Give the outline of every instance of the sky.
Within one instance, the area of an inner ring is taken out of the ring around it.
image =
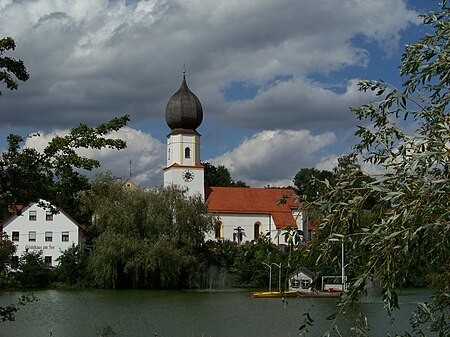
[[[295,174],[302,168],[332,169],[337,163],[337,158],[345,154],[358,141],[353,135],[359,122],[348,107],[356,107],[371,101],[370,94],[358,92],[358,79],[382,79],[397,85],[401,84],[398,71],[404,46],[417,41],[424,33],[418,14],[437,8],[437,0],[203,0],[76,0],[0,0],[0,37],[12,36],[18,47],[6,56],[23,59],[31,77],[14,92],[1,87],[0,108],[0,152],[6,148],[6,137],[11,133],[25,136],[39,131],[40,136],[29,138],[25,145],[41,150],[48,140],[82,123],[94,126],[125,114],[130,115],[131,123],[110,137],[120,137],[128,142],[125,150],[84,150],[82,154],[99,159],[101,164],[100,172],[110,171],[113,175],[125,179],[129,177],[141,187],[161,186],[163,182],[162,170],[166,163],[166,137],[170,131],[164,117],[167,100],[180,88],[184,66],[188,87],[200,98],[204,113],[203,123],[197,130],[201,135],[201,159],[216,165],[223,165],[229,169],[234,180],[242,180],[252,187],[292,185]]]

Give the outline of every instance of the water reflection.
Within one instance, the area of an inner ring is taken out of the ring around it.
[[[73,337],[86,336],[98,336],[100,331],[106,327],[111,327],[117,336],[154,336],[156,332],[161,337],[177,336],[196,337],[208,337],[265,336],[269,337],[298,336],[304,313],[308,311],[316,323],[310,330],[309,336],[318,336],[326,330],[331,323],[324,318],[335,311],[335,301],[331,299],[321,299],[289,298],[287,303],[278,298],[264,299],[252,299],[248,291],[214,291],[202,292],[192,291],[64,290],[46,290],[35,293],[41,301],[29,304],[20,310],[16,317],[16,322],[0,323],[1,336],[8,337],[49,336]],[[402,311],[397,313],[395,324],[391,326],[379,300],[358,304],[355,309],[360,310],[368,316],[371,327],[371,336],[382,336],[390,332],[402,332],[408,328],[408,319],[410,314],[416,307],[416,303],[427,299],[431,292],[414,290],[407,292],[400,297]],[[345,336],[350,336],[350,329],[355,323],[357,313],[350,310],[339,321],[340,331]],[[0,298],[0,305],[14,302],[21,293],[1,293]]]

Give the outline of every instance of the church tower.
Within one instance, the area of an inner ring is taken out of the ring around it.
[[[166,107],[165,118],[167,124],[171,130],[167,137],[167,164],[164,170],[164,186],[173,184],[188,188],[187,189],[188,196],[200,195],[205,201],[204,174],[204,168],[201,164],[200,153],[200,134],[195,130],[200,126],[203,119],[203,110],[200,102],[196,95],[188,89],[185,76],[185,71],[183,71],[183,80],[180,88],[169,100]]]

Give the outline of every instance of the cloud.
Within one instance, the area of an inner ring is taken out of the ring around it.
[[[119,138],[125,140],[127,144],[127,148],[123,150],[104,149],[100,150],[90,149],[79,149],[78,153],[83,156],[90,158],[94,158],[100,161],[101,167],[93,172],[89,172],[83,171],[88,177],[93,178],[96,173],[110,171],[112,175],[124,179],[129,177],[131,168],[131,177],[134,182],[142,187],[162,186],[162,169],[165,163],[165,156],[166,150],[165,145],[150,135],[138,130],[128,127],[124,127],[118,131],[113,133],[108,137],[115,138]],[[48,133],[41,131],[39,132],[40,136],[28,138],[24,147],[32,147],[41,152],[55,135],[66,135],[69,130],[56,130]]]
[[[253,187],[257,187],[269,185],[274,186],[287,186],[292,185],[292,180],[300,168],[305,167],[313,167],[315,164],[315,156],[320,150],[336,141],[336,136],[330,132],[326,132],[315,136],[306,130],[297,131],[287,130],[276,130],[274,131],[264,131],[256,134],[252,137],[243,141],[240,145],[233,150],[215,158],[208,160],[215,165],[223,165],[229,169],[234,180],[242,180]]]
[[[279,103],[289,104],[282,97],[292,97],[292,91],[305,89],[303,95],[311,111],[321,110],[316,120],[313,113],[308,119],[313,124],[320,123],[327,112],[319,103],[327,84],[314,83],[308,80],[310,74],[319,72],[325,74],[351,66],[366,67],[370,61],[370,53],[365,48],[355,45],[353,40],[357,35],[376,43],[388,54],[397,48],[401,31],[418,20],[416,13],[406,8],[405,1],[397,0],[362,1],[346,0],[313,1],[281,0],[226,1],[198,0],[188,2],[180,0],[129,1],[83,0],[75,1],[51,0],[23,1],[2,1],[0,7],[0,31],[15,38],[18,46],[14,54],[23,59],[30,72],[30,81],[20,85],[19,91],[5,94],[2,100],[1,125],[12,124],[49,130],[56,128],[68,128],[81,122],[95,124],[128,112],[135,122],[159,118],[170,95],[179,84],[181,65],[185,62],[199,97],[209,97],[205,100],[211,114],[218,115],[225,111],[230,118],[235,116],[230,112],[236,105],[222,101],[221,89],[234,82],[250,81],[264,88],[252,104],[256,107],[264,102],[266,106],[261,116],[256,116],[260,129],[272,124],[273,120],[265,118],[266,111],[280,111]],[[292,81],[268,88],[264,87],[279,76],[292,76]],[[282,112],[285,120],[291,112],[294,119],[299,115],[288,105]],[[240,109],[253,111],[247,118],[253,117],[257,111],[247,104]],[[341,101],[353,105],[345,92]],[[234,119],[223,119],[226,124],[237,125]],[[288,122],[284,121],[276,127],[285,128]],[[310,93],[317,89],[318,97]]]
[[[281,81],[264,89],[253,99],[231,103],[223,118],[233,121],[233,125],[254,129],[306,128],[327,129],[346,126],[355,124],[354,113],[350,111],[349,106],[358,106],[368,101],[371,96],[358,91],[357,80],[350,80],[344,94],[338,94],[331,90],[324,88],[317,83],[291,79],[286,81]]]

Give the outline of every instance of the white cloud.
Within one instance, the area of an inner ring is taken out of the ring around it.
[[[338,166],[338,158],[342,157],[344,155],[337,155],[331,154],[333,155],[329,155],[322,157],[318,163],[316,163],[315,168],[319,170],[334,171],[332,170]]]
[[[300,168],[305,167],[312,167],[315,163],[314,157],[317,152],[336,141],[336,136],[332,133],[328,132],[318,135],[313,135],[308,131],[277,130],[275,131],[264,131],[256,134],[252,137],[243,141],[237,148],[218,157],[208,160],[215,165],[223,165],[229,169],[234,180],[242,180],[255,187],[268,185],[275,186],[284,186],[291,185],[293,178]]]
[[[43,131],[48,136],[54,129],[67,129],[81,123],[96,125],[119,115],[130,114],[132,123],[148,133],[163,138],[164,108],[168,99],[180,85],[182,64],[187,64],[189,86],[202,101],[207,121],[218,128],[206,132],[212,136],[237,129],[241,134],[249,130],[260,132],[219,158],[226,166],[231,165],[233,178],[248,181],[251,185],[290,184],[290,178],[302,167],[325,165],[325,146],[331,147],[336,128],[348,131],[356,123],[348,107],[362,105],[368,98],[356,90],[356,77],[373,63],[372,49],[379,45],[382,55],[391,56],[398,48],[402,31],[417,23],[417,13],[406,7],[407,0],[229,0],[225,1],[209,0],[80,0],[76,1],[54,0],[0,0],[0,29],[2,36],[12,36],[18,45],[12,55],[24,61],[30,73],[30,80],[19,84],[19,91],[2,93],[0,111],[0,125],[4,128],[11,126]],[[105,151],[97,154],[102,160],[102,169],[111,169],[114,174],[127,177],[130,158],[136,182],[159,186],[162,181],[161,165],[165,162],[163,145],[153,137],[128,128],[129,148],[118,155]],[[229,102],[224,98],[223,89],[244,81],[260,89],[255,96],[241,101]],[[351,69],[351,73],[331,79],[327,76]],[[227,144],[219,144],[217,148],[227,148]],[[232,138],[227,134],[223,139]]]
[[[354,113],[349,110],[349,106],[358,106],[369,100],[372,96],[358,91],[356,79],[348,82],[346,90],[343,94],[338,94],[315,83],[298,79],[278,82],[264,89],[253,99],[231,103],[223,119],[232,120],[234,125],[238,125],[251,129],[311,128],[327,129],[335,127],[344,127],[348,125],[355,125]]]
[[[0,31],[15,38],[18,46],[14,53],[25,61],[31,75],[30,81],[20,86],[19,92],[9,93],[2,98],[2,122],[43,128],[70,127],[81,122],[93,124],[124,113],[131,113],[133,122],[160,116],[168,97],[179,83],[181,66],[185,61],[199,97],[208,97],[208,104],[215,115],[221,113],[216,107],[230,111],[234,106],[227,106],[220,94],[220,89],[236,81],[249,81],[264,87],[278,76],[292,76],[293,80],[260,92],[254,103],[264,102],[266,111],[280,111],[281,97],[292,96],[292,91],[305,89],[311,101],[307,101],[311,106],[320,103],[313,111],[327,107],[320,106],[321,91],[326,89],[323,84],[313,83],[307,77],[312,73],[329,73],[350,66],[366,67],[371,59],[368,50],[354,44],[353,37],[360,36],[378,43],[388,53],[397,48],[401,30],[416,21],[416,13],[406,8],[404,0],[334,0],[322,1],[274,0],[232,1],[220,2],[209,0],[184,1],[180,0],[127,1],[85,0],[74,1],[52,0],[24,1],[19,2],[3,1],[0,7]],[[256,116],[261,129],[270,128],[277,120],[270,116]],[[309,118],[313,124],[322,120],[324,114],[335,112],[322,110],[316,122],[313,115]],[[333,98],[353,104],[346,93]],[[286,116],[296,113],[289,105],[282,113]],[[233,120],[224,120],[225,124],[237,123]],[[286,129],[286,123],[275,127]],[[313,89],[318,91],[318,97],[312,94]]]
[[[142,187],[152,187],[162,185],[162,169],[165,163],[165,144],[163,144],[150,135],[138,130],[128,127],[124,127],[110,135],[110,137],[123,139],[127,144],[127,148],[122,150],[104,149],[100,150],[88,149],[79,149],[78,153],[89,158],[94,158],[100,161],[101,167],[91,173],[83,171],[82,172],[92,178],[98,172],[103,172],[110,171],[112,175],[125,179],[129,177],[130,173],[130,160],[131,162],[131,175],[134,182]],[[27,147],[32,147],[41,152],[55,135],[66,135],[69,130],[56,130],[49,133],[39,131],[40,136],[28,138],[25,145]]]

